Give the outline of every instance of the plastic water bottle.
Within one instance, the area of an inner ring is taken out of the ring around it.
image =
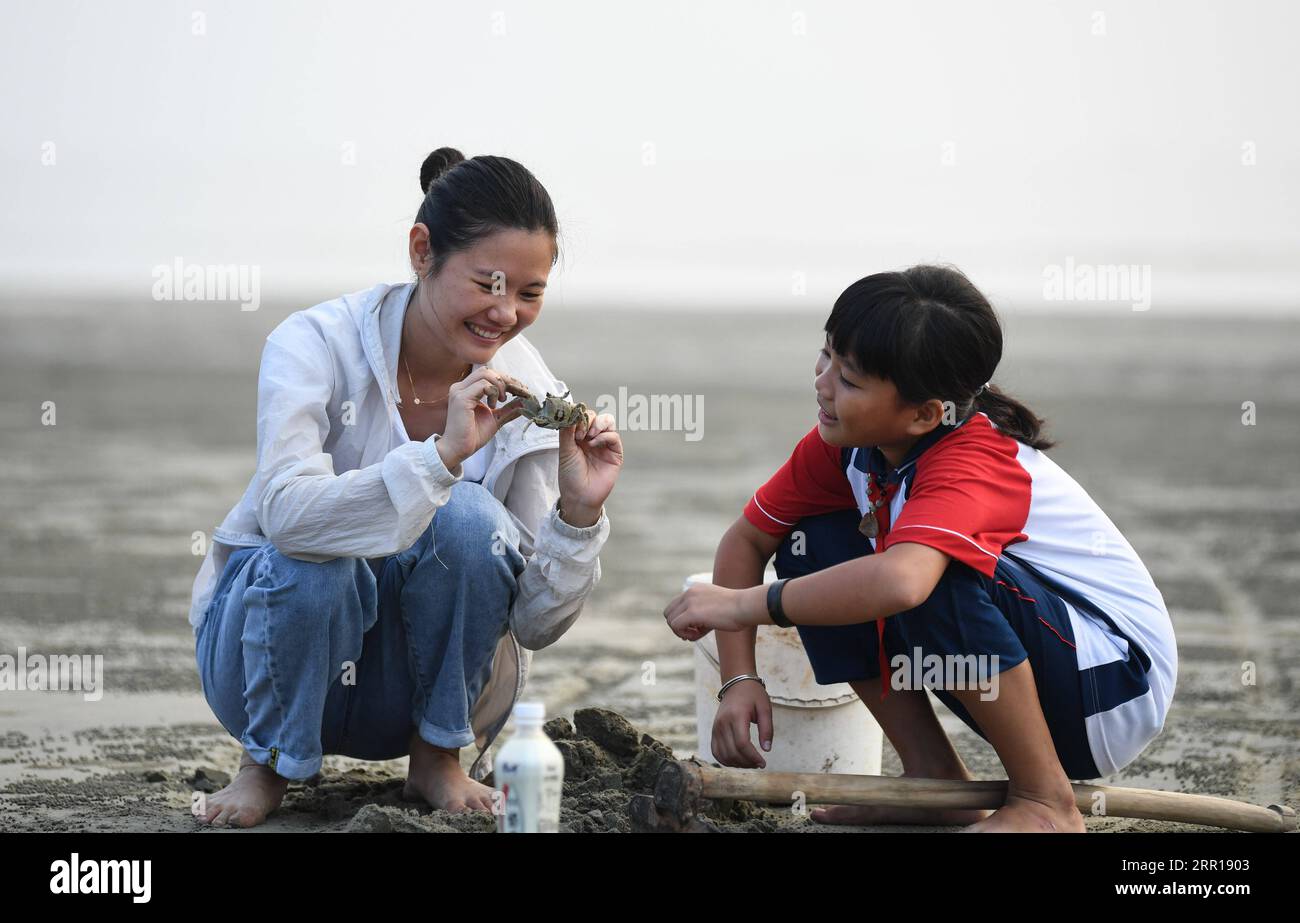
[[[513,709],[516,731],[496,757],[494,779],[496,787],[502,794],[499,800],[498,831],[514,833],[559,832],[559,826],[564,764],[562,754],[542,730],[545,714],[544,705],[538,702],[518,702]]]

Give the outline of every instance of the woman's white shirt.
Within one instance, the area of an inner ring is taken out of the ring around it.
[[[462,479],[473,482],[481,483],[488,469],[492,458],[495,452],[495,436],[471,456],[462,462]]]

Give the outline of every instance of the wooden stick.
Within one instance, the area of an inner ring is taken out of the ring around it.
[[[821,773],[796,773],[708,766],[694,761],[667,761],[657,781],[654,803],[660,815],[674,818],[674,827],[684,827],[693,818],[700,798],[733,799],[789,804],[800,791],[805,803],[974,809],[997,809],[1005,803],[1008,781],[968,781]],[[1077,783],[1072,783],[1078,809],[1085,816],[1092,816],[1096,804],[1099,816],[1125,817],[1189,823],[1253,832],[1286,832],[1298,830],[1296,810],[1284,805],[1258,806],[1215,796]]]

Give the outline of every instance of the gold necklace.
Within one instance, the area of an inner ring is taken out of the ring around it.
[[[403,365],[406,370],[410,384],[410,388],[413,399],[415,405],[433,405],[445,400],[449,397],[449,394],[436,400],[430,401],[421,399],[415,394],[413,381],[406,358],[405,354],[402,354],[402,361]],[[472,367],[470,365],[462,375],[458,381],[463,381],[468,375]]]

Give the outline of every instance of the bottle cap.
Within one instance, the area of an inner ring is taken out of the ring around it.
[[[543,703],[539,702],[517,702],[513,710],[513,715],[516,720],[535,721],[542,721],[545,716],[545,708]]]

